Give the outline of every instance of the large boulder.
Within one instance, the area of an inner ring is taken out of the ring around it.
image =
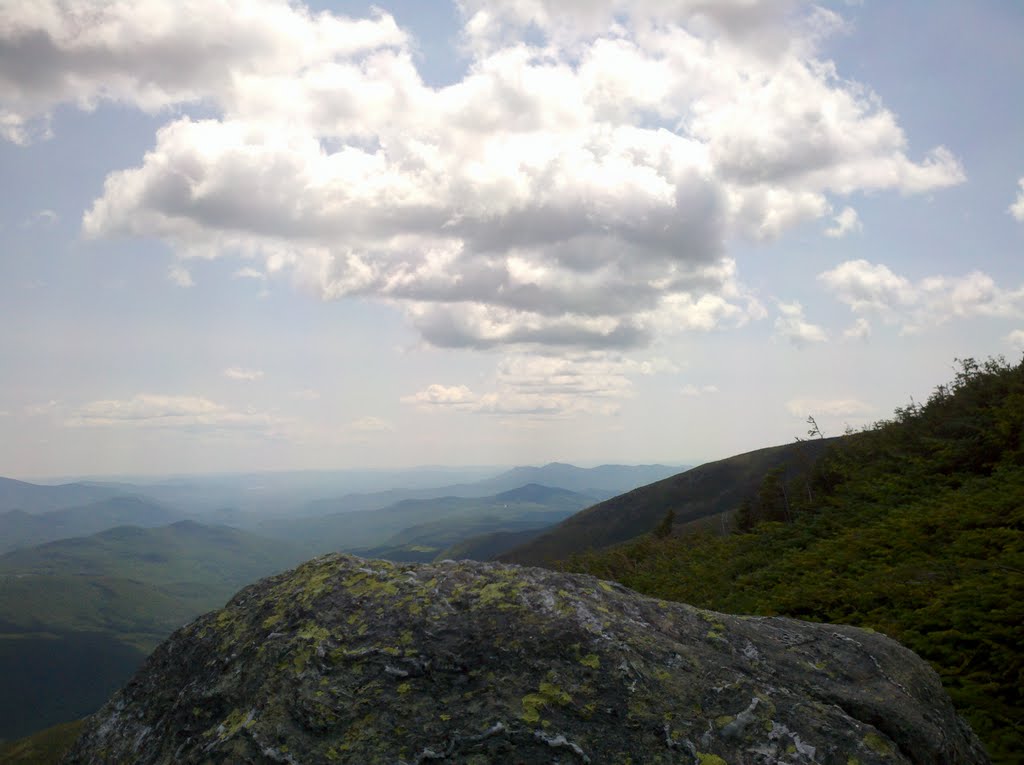
[[[470,562],[407,566],[330,554],[246,588],[225,607],[182,628],[157,649],[137,676],[91,719],[66,763],[359,763],[677,763],[689,765],[926,763],[933,765],[988,762],[976,738],[955,713],[934,672],[913,653],[884,636],[849,627],[727,615],[648,598],[613,583],[538,569]]]

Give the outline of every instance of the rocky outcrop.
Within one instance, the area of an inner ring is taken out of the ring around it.
[[[242,590],[225,608],[196,620],[162,643],[133,681],[92,718],[66,763],[359,763],[573,763],[674,763],[690,765],[927,763],[933,765],[988,762],[975,737],[954,712],[933,671],[912,653],[884,636],[852,628],[782,619],[731,616],[643,597],[618,585],[586,577],[496,564],[452,562],[416,567],[331,554]]]

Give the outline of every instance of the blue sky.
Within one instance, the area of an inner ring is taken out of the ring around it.
[[[1019,356],[1024,348],[1024,45],[1024,10],[1018,2],[834,3],[668,0],[546,0],[289,4],[275,0],[120,4],[79,1],[4,3],[0,20],[0,474],[19,477],[460,464],[698,462],[793,439],[812,413],[828,434],[872,422],[951,377],[954,357]]]

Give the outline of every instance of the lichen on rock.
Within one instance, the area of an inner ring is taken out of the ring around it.
[[[883,636],[851,628],[781,619],[729,616],[644,597],[614,583],[538,569],[474,562],[404,565],[331,554],[243,589],[222,609],[185,626],[160,646],[133,680],[93,717],[65,762],[77,763],[343,763],[405,765],[428,763],[673,763],[695,765],[932,763],[938,765],[988,762],[974,735],[955,714],[933,671],[911,652]]]

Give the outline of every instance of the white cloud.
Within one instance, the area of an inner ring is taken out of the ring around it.
[[[463,385],[449,386],[434,384],[419,392],[402,398],[403,403],[416,405],[425,410],[449,410],[486,414],[509,415],[526,415],[538,417],[564,417],[582,413],[609,415],[619,411],[621,400],[631,398],[633,394],[633,377],[675,372],[678,368],[666,359],[637,360],[627,358],[616,352],[590,351],[556,355],[534,354],[516,354],[504,357],[498,365],[491,392],[480,394]]]
[[[186,288],[194,287],[194,281],[189,270],[180,264],[174,264],[169,268],[168,275],[168,279],[179,287]]]
[[[802,305],[798,302],[787,303],[779,301],[777,306],[779,314],[774,323],[775,332],[776,336],[789,340],[795,346],[802,347],[810,343],[818,343],[827,341],[827,335],[823,328],[806,321]]]
[[[857,213],[852,207],[845,207],[839,214],[834,217],[834,225],[825,230],[826,235],[832,238],[841,238],[847,234],[853,232],[858,232],[862,230],[862,226]]]
[[[460,2],[469,64],[465,78],[444,88],[427,87],[416,68],[412,43],[385,13],[357,21],[278,0],[187,1],[172,13],[157,0],[128,4],[83,0],[74,5],[48,1],[18,6],[0,32],[8,57],[0,60],[0,124],[10,139],[22,141],[62,102],[88,108],[107,100],[171,115],[138,167],[112,173],[82,223],[86,235],[158,237],[183,256],[252,258],[239,275],[287,275],[325,299],[364,295],[398,303],[427,342],[443,346],[519,346],[603,349],[641,347],[662,333],[736,326],[766,313],[741,287],[726,248],[735,237],[774,238],[801,222],[830,216],[834,199],[862,190],[931,191],[963,181],[961,164],[941,146],[914,162],[896,119],[867,88],[843,78],[817,52],[822,39],[844,27],[837,14],[798,0],[700,2],[696,0]],[[180,107],[202,103],[204,119],[189,117]],[[835,230],[855,225],[844,209]],[[192,283],[181,266],[176,281]]]
[[[887,266],[862,260],[845,262],[819,275],[819,280],[856,314],[878,316],[886,322],[899,325],[904,332],[913,332],[944,323],[954,318],[988,317],[1007,318],[1024,317],[1024,284],[1015,289],[1003,289],[987,274],[976,271],[961,277],[932,276],[914,282],[891,271]]]
[[[80,407],[69,416],[65,423],[69,427],[115,427],[164,428],[190,430],[250,430],[273,431],[282,423],[271,415],[250,410],[234,410],[203,397],[178,395],[138,394],[129,399],[93,401]]]
[[[1019,350],[1024,351],[1024,328],[1010,332],[1005,338],[1006,342],[1013,346]]]
[[[26,228],[37,227],[47,227],[55,225],[59,219],[58,215],[55,211],[48,209],[43,209],[38,211],[33,215],[24,221],[22,225]]]
[[[786,410],[794,416],[800,417],[815,416],[844,417],[852,416],[859,417],[869,415],[874,411],[874,407],[867,403],[856,399],[796,399],[786,402]]]
[[[242,367],[230,367],[224,370],[223,374],[230,379],[242,381],[254,381],[260,379],[264,376],[264,372],[261,370],[241,368]]]
[[[402,403],[419,405],[423,407],[441,407],[459,410],[472,410],[478,402],[478,398],[466,385],[446,386],[439,384],[431,384],[425,389],[414,394],[401,398]]]
[[[718,386],[710,385],[699,386],[691,384],[687,384],[679,391],[683,396],[692,397],[715,394],[719,392]]]
[[[1008,211],[1017,221],[1024,222],[1024,177],[1019,180],[1019,187],[1018,195],[1015,201],[1008,209]]]
[[[318,391],[310,389],[303,389],[292,392],[291,397],[297,400],[310,402],[319,400],[322,396]]]
[[[362,433],[370,433],[393,432],[395,429],[393,425],[385,420],[372,416],[368,416],[359,419],[349,424],[349,429]]]
[[[0,60],[0,123],[9,137],[21,143],[31,139],[32,121],[47,121],[53,109],[66,102],[90,110],[103,100],[127,104],[152,113],[182,104],[221,99],[232,87],[232,78],[271,78],[284,71],[295,71],[359,51],[404,44],[406,38],[387,14],[368,20],[353,20],[327,13],[314,15],[307,8],[273,0],[225,0],[213,3],[196,0],[181,0],[170,7],[161,0],[142,0],[127,5],[91,0],[69,3],[58,0],[35,0],[4,7],[0,32],[4,43]]]
[[[863,317],[860,317],[855,320],[854,324],[845,330],[843,334],[846,339],[867,339],[871,334],[872,329],[869,321]]]
[[[245,267],[235,271],[233,275],[235,278],[244,279],[250,279],[260,281],[264,281],[267,279],[267,275],[263,272],[249,267]]]

